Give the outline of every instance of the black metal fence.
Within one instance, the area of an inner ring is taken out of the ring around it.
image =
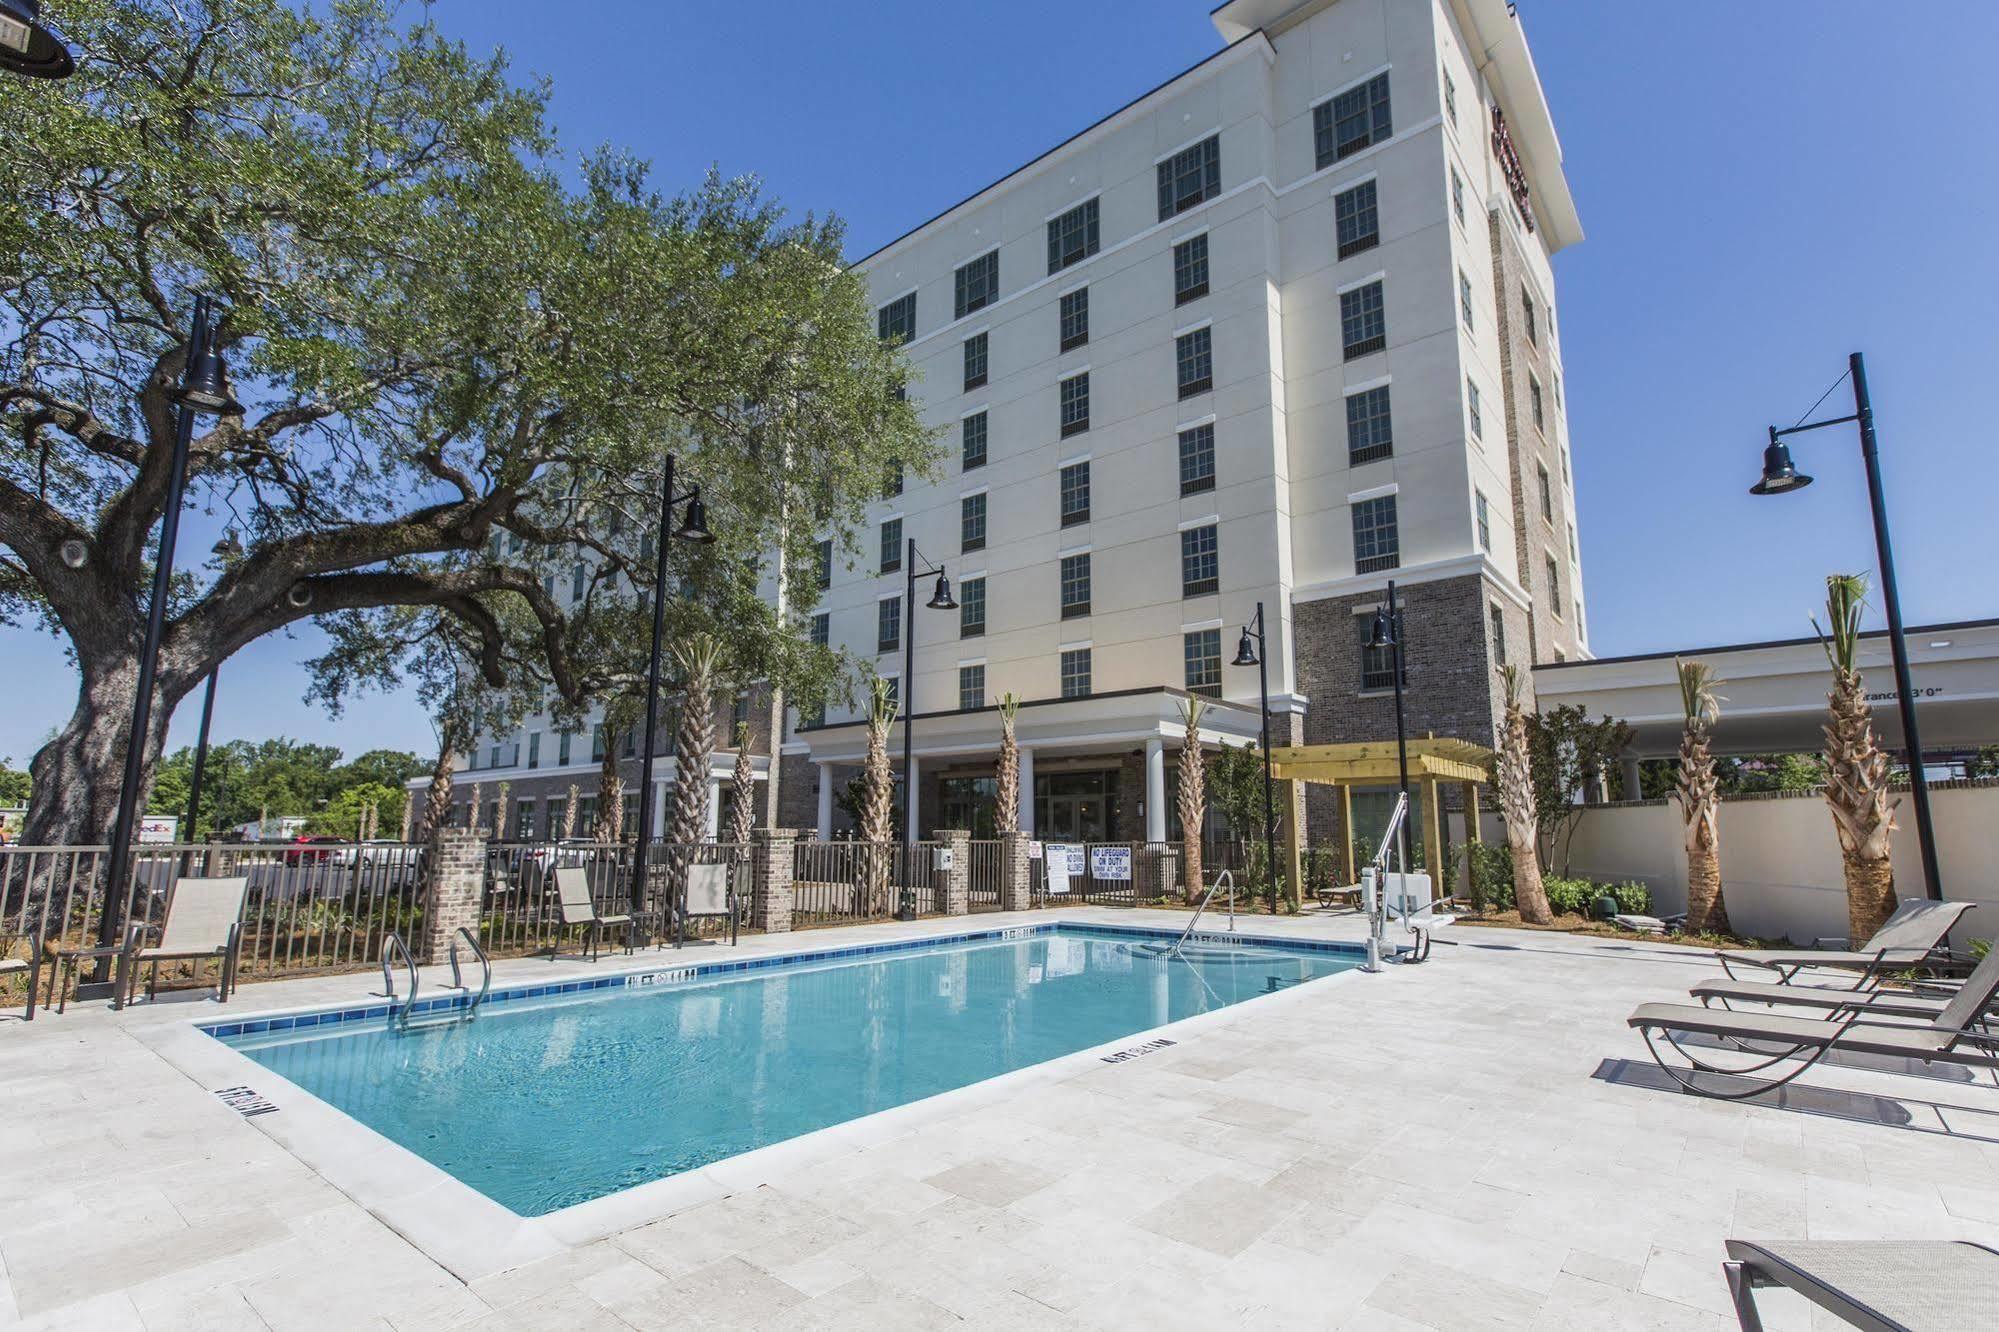
[[[943,907],[936,856],[943,842],[893,843],[810,841],[797,843],[794,850],[792,924],[797,928],[860,923],[894,918],[905,890],[913,893],[918,916],[942,914]]]

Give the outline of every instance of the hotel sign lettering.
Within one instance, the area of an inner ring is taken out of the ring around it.
[[[1530,191],[1522,164],[1512,142],[1504,113],[1495,103],[1491,109],[1491,145],[1524,226],[1531,234],[1534,230]]]

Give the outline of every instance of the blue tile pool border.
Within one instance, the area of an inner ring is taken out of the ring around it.
[[[803,952],[789,952],[736,960],[720,960],[620,971],[605,976],[550,981],[544,984],[514,984],[490,991],[482,1006],[569,994],[662,985],[824,961],[903,952],[970,942],[1019,939],[1056,933],[1111,938],[1177,939],[1178,930],[1067,921],[1049,921]],[[385,1001],[230,1021],[200,1021],[193,1025],[217,1040],[235,1036],[384,1019],[402,1006]],[[1266,945],[1292,951],[1365,957],[1365,946],[1345,942],[1204,931],[1189,936],[1192,942]],[[419,1000],[410,1009],[412,1016],[467,1007],[473,996],[456,992]]]

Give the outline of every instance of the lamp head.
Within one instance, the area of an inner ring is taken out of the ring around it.
[[[1797,471],[1792,459],[1788,445],[1782,442],[1772,427],[1769,443],[1764,452],[1762,476],[1749,492],[1755,495],[1772,495],[1800,489],[1812,483],[1812,477]]]
[[[1260,664],[1258,654],[1249,631],[1246,627],[1241,633],[1238,650],[1232,665],[1240,667],[1254,666]]]
[[[244,409],[229,390],[225,363],[214,345],[214,334],[204,299],[197,312],[191,348],[179,395],[183,404],[195,412],[215,416],[241,416]]]
[[[1390,618],[1385,609],[1377,611],[1373,622],[1371,636],[1366,646],[1371,650],[1386,650],[1396,646],[1396,640]]]
[[[948,575],[940,572],[937,577],[933,596],[927,604],[928,608],[938,610],[956,610],[959,604],[952,597]]]
[[[40,0],[0,0],[0,69],[31,78],[57,80],[69,77],[74,72],[74,61],[71,53],[54,31],[40,23]]]
[[[674,534],[676,538],[700,544],[712,543],[714,538],[707,525],[705,506],[697,486],[687,501],[684,520]]]
[[[212,547],[212,554],[222,560],[229,561],[241,559],[245,553],[245,549],[233,528],[229,529],[219,541]]]

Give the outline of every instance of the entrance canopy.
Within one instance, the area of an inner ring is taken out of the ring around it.
[[[1271,748],[1272,776],[1280,780],[1331,785],[1339,789],[1342,803],[1342,864],[1347,885],[1359,881],[1354,856],[1353,788],[1399,784],[1401,773],[1399,747],[1391,740]],[[1462,785],[1466,835],[1475,841],[1478,836],[1478,786],[1490,782],[1493,751],[1470,741],[1426,736],[1406,741],[1409,781],[1421,805],[1409,817],[1420,817],[1425,855],[1431,859],[1444,844],[1439,783],[1456,782]],[[1301,848],[1294,823],[1289,852],[1291,884],[1301,884]],[[1441,865],[1428,865],[1439,892],[1445,896]]]

